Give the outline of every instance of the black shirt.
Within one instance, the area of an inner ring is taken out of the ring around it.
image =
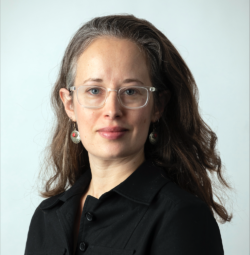
[[[104,194],[98,199],[88,195],[85,202],[81,218],[76,251],[74,255],[177,255],[220,255],[224,254],[220,232],[217,223],[207,205],[197,197],[183,190],[179,186],[167,179],[162,168],[156,166],[149,160],[145,160],[129,177],[114,188]],[[25,251],[25,255],[73,255],[73,236],[75,219],[82,194],[87,188],[91,179],[91,172],[89,168],[76,182],[70,189],[58,195],[45,200],[38,206],[31,220]]]

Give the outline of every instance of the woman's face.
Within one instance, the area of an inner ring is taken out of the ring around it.
[[[73,108],[67,107],[66,99],[63,99],[63,95],[67,94],[67,89],[61,89],[60,95],[64,103],[67,114],[72,120],[77,122],[82,144],[88,152],[90,157],[95,157],[110,160],[127,157],[132,157],[139,153],[143,153],[145,143],[147,138],[150,122],[154,122],[160,117],[158,112],[153,113],[153,95],[150,91],[150,99],[145,107],[137,109],[127,109],[120,104],[117,97],[117,92],[110,91],[107,100],[103,107],[98,109],[90,109],[82,107],[78,102],[76,96],[76,92],[73,93]],[[109,37],[103,37],[97,39],[87,47],[78,60],[74,86],[77,88],[82,85],[98,85],[108,88],[117,89],[122,86],[134,85],[143,86],[152,86],[149,75],[149,71],[146,63],[146,59],[144,54],[135,43],[128,40]],[[118,126],[127,129],[122,136],[115,138],[109,138],[102,135],[98,130],[107,127],[113,127]],[[130,80],[130,82],[123,82],[126,80]]]

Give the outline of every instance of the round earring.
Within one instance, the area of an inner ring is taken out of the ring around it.
[[[153,131],[150,133],[149,138],[150,143],[154,145],[155,144],[157,143],[158,139],[159,139],[158,134],[156,131],[156,127],[154,122],[153,124]],[[159,118],[158,121],[159,123]]]
[[[75,123],[74,124],[74,130],[72,131],[70,136],[72,141],[76,144],[77,144],[81,141],[79,132],[76,130]]]

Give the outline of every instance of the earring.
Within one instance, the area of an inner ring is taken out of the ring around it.
[[[159,139],[158,134],[156,131],[156,127],[154,122],[153,124],[153,131],[150,133],[149,138],[150,143],[154,145],[155,144],[157,143],[158,139]],[[159,123],[159,118],[158,121]]]
[[[70,136],[72,141],[76,144],[78,144],[81,140],[80,139],[80,135],[78,131],[76,130],[75,123],[74,124],[74,130],[72,131]]]

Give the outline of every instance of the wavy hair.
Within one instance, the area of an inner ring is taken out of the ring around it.
[[[220,197],[213,187],[212,176],[216,175],[222,191],[230,186],[222,175],[222,164],[219,154],[216,149],[217,136],[203,120],[198,109],[198,90],[194,78],[186,64],[176,49],[164,34],[149,22],[131,15],[111,15],[95,18],[84,24],[74,35],[66,49],[61,65],[58,77],[51,96],[51,101],[56,117],[52,135],[46,148],[46,158],[44,167],[40,173],[43,175],[49,173],[49,177],[46,181],[40,194],[44,197],[50,197],[63,192],[74,184],[81,174],[90,167],[88,154],[82,143],[74,144],[69,140],[73,127],[66,113],[59,95],[59,89],[73,87],[76,70],[76,64],[79,57],[89,44],[99,37],[108,36],[130,40],[135,43],[142,49],[146,56],[152,84],[160,91],[153,94],[154,100],[154,107],[161,107],[159,97],[161,91],[168,89],[171,93],[171,98],[160,119],[157,128],[161,138],[155,147],[147,140],[144,147],[145,157],[152,160],[157,165],[164,169],[166,175],[183,189],[197,196],[207,204],[214,215],[222,222],[230,221],[232,217],[225,208]],[[152,132],[152,122],[148,131]]]

